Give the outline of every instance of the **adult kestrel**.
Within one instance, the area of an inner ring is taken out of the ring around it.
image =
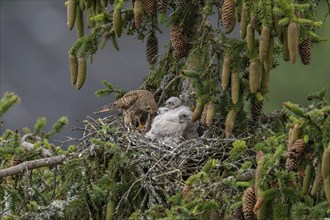
[[[117,100],[111,106],[115,106],[123,110],[124,122],[131,125],[134,119],[136,116],[140,127],[142,125],[140,120],[144,112],[151,114],[153,114],[157,109],[157,104],[154,97],[152,93],[146,90],[134,90],[127,92],[124,96]],[[109,105],[103,107],[96,112],[96,113],[100,113],[109,111],[111,107]]]

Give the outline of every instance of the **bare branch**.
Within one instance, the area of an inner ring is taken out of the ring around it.
[[[66,160],[64,159],[76,157],[79,155],[77,154],[70,154],[68,155],[64,155],[46,158],[39,159],[30,161],[26,161],[22,163],[8,168],[2,169],[0,171],[0,178],[7,176],[11,176],[20,173],[37,168],[52,166],[61,164]]]

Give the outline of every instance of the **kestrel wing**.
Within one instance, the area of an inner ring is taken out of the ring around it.
[[[139,98],[139,90],[133,90],[128,92],[121,98],[115,101],[113,105],[123,109],[127,109],[131,107]]]

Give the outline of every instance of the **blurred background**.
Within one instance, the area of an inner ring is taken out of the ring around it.
[[[26,127],[32,128],[37,118],[44,116],[48,119],[47,128],[50,129],[53,123],[62,116],[68,116],[70,125],[63,133],[68,136],[80,136],[79,132],[70,132],[70,128],[77,125],[89,114],[105,104],[113,101],[113,97],[107,97],[99,98],[94,95],[95,91],[102,88],[101,80],[105,79],[115,86],[128,90],[138,88],[148,74],[148,68],[146,60],[144,43],[136,40],[132,37],[123,37],[119,40],[120,52],[115,51],[111,43],[95,55],[93,64],[88,64],[88,73],[86,83],[79,92],[71,85],[68,61],[68,51],[77,38],[75,30],[69,31],[66,24],[66,9],[62,0],[37,1],[31,0],[22,1],[0,0],[1,15],[0,26],[0,56],[1,60],[0,79],[0,92],[2,97],[5,92],[14,92],[21,98],[21,102],[3,117],[4,125],[0,129],[4,130],[8,128],[14,130]],[[313,47],[311,63],[307,66],[302,65],[300,60],[294,65],[279,58],[279,67],[271,72],[271,91],[268,95],[265,107],[266,112],[281,108],[282,102],[287,101],[302,104],[307,104],[306,95],[319,90],[324,87],[330,88],[330,67],[329,46],[330,32],[329,17],[326,17],[327,7],[325,1],[321,1],[319,18],[324,24],[317,34],[328,41]],[[170,37],[167,31],[159,36],[160,53],[164,52],[164,46]],[[232,36],[239,36],[237,27]]]

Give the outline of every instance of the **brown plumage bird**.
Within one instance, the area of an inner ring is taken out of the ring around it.
[[[150,91],[144,90],[133,90],[128,92],[124,95],[124,96],[114,102],[112,105],[113,106],[117,107],[123,110],[124,122],[131,125],[134,119],[136,116],[140,127],[142,127],[141,121],[140,120],[144,112],[148,113],[149,114],[153,114],[157,109],[157,104],[153,95]],[[111,105],[107,105],[97,110],[94,114],[102,113],[105,112],[110,111],[111,107]]]

